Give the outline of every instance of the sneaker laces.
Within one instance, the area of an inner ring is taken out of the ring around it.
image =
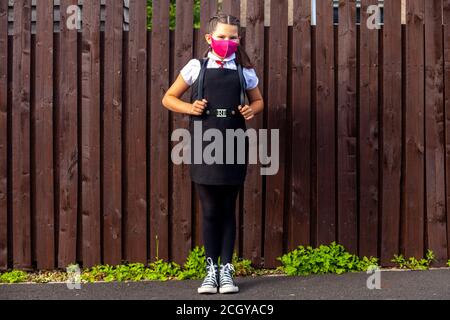
[[[220,282],[221,286],[228,285],[234,285],[233,279],[233,275],[235,270],[233,265],[231,263],[227,263],[226,265],[221,267],[220,274]]]
[[[207,274],[202,284],[202,286],[217,286],[217,273],[216,268],[217,270],[217,265],[215,265],[213,261],[209,256],[207,259]]]

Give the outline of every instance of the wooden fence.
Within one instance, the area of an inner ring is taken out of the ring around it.
[[[311,0],[294,0],[294,26],[288,26],[287,0],[271,0],[271,26],[264,26],[264,0],[248,0],[244,44],[256,67],[265,101],[265,112],[248,123],[251,128],[280,129],[280,170],[276,176],[260,176],[259,166],[251,165],[237,205],[238,229],[236,252],[260,266],[273,267],[279,263],[275,258],[299,245],[320,245],[336,241],[355,254],[378,256],[386,267],[395,253],[421,257],[428,248],[433,250],[440,266],[450,257],[450,216],[448,208],[450,181],[450,155],[447,143],[450,133],[450,0],[407,0],[407,25],[401,25],[401,1],[384,1],[384,26],[380,29],[367,28],[368,8],[378,0],[362,0],[361,25],[356,25],[355,0],[340,0],[339,25],[333,25],[332,0],[317,0],[317,25],[311,26]],[[121,1],[107,1],[105,31],[100,31],[99,2],[84,1],[82,33],[61,26],[61,32],[53,33],[53,0],[38,0],[36,35],[30,32],[30,0],[15,0],[13,35],[7,36],[7,1],[0,0],[0,268],[50,269],[78,261],[86,267],[101,263],[144,262],[160,258],[183,262],[190,249],[202,243],[200,205],[185,166],[172,165],[170,158],[172,129],[188,126],[188,116],[170,112],[161,105],[161,99],[181,68],[192,57],[201,55],[206,48],[203,36],[207,19],[219,9],[215,1],[201,0],[201,30],[193,28],[193,0],[177,1],[176,30],[169,30],[169,0],[153,0],[153,28],[147,31],[146,0],[130,0],[129,31],[123,31],[123,10]],[[239,16],[239,0],[224,0],[222,10]],[[69,18],[66,8],[78,1],[61,0],[62,23]]]

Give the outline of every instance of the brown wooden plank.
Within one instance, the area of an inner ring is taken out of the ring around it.
[[[77,224],[76,247],[76,260],[82,262],[83,258],[83,231],[82,222],[83,218],[82,207],[82,179],[81,168],[83,159],[81,155],[82,151],[82,107],[82,59],[83,52],[82,43],[82,32],[77,32],[77,85],[79,89],[79,94],[77,95],[78,115],[78,127],[77,131],[78,149],[79,150],[78,155],[79,172],[78,176],[77,185],[78,198],[77,203]]]
[[[184,262],[191,248],[192,235],[191,222],[191,181],[189,175],[189,167],[185,164],[180,165],[172,165],[172,188],[171,192],[172,196],[171,217],[171,257],[175,262],[180,263]],[[178,0],[177,5],[174,50],[174,63],[172,79],[176,79],[181,69],[193,56],[193,7],[194,3],[192,0],[186,1]],[[185,114],[172,113],[172,127],[174,130],[180,128],[189,129],[189,117]],[[165,174],[159,179],[166,179],[166,166],[159,167],[159,174]],[[190,91],[189,89],[181,99],[185,101],[189,102],[190,98]],[[160,104],[156,104],[160,110],[163,108]],[[174,145],[179,142],[173,142]]]
[[[380,257],[383,265],[392,265],[391,260],[395,254],[399,254],[400,211],[401,187],[400,183],[402,156],[402,95],[402,54],[401,3],[397,1],[389,1],[384,4],[383,49],[383,72],[382,76],[383,86],[383,101],[381,139],[380,153],[381,157],[380,168],[380,204],[381,236]]]
[[[30,58],[31,42],[31,0],[20,0],[14,2],[14,37],[13,60],[12,107],[12,184],[13,246],[13,260],[14,268],[22,269],[31,267],[31,227],[30,204],[30,70],[31,62]]]
[[[316,155],[317,169],[317,185],[314,187],[317,188],[316,204],[317,212],[316,239],[317,245],[326,244],[336,240],[336,225],[335,172],[336,152],[335,137],[335,99],[334,76],[334,44],[333,9],[331,0],[324,0],[317,2],[316,35],[316,71],[316,131],[317,151]]]
[[[404,252],[407,257],[413,256],[417,258],[422,258],[424,251],[424,183],[424,142],[424,43],[423,39],[424,25],[424,0],[411,0],[407,2],[406,47],[406,96],[405,119],[405,169],[403,196],[403,201],[404,219],[402,225]]]
[[[449,149],[448,144],[450,140],[450,70],[450,0],[443,0],[443,11],[444,33],[443,37],[444,49],[444,68],[445,90],[444,94],[445,98],[444,105],[446,121],[445,125],[446,147],[446,204],[450,203],[449,198],[450,194],[449,190],[450,182],[450,157],[447,150]],[[447,206],[447,258],[450,259],[450,211]]]
[[[378,254],[378,216],[379,194],[379,112],[379,91],[382,89],[378,87],[379,77],[379,47],[380,49],[379,37],[380,31],[377,29],[369,29],[367,26],[368,19],[373,15],[367,11],[370,6],[379,4],[377,0],[363,0],[361,4],[361,15],[360,38],[359,48],[360,52],[359,57],[360,75],[359,88],[360,92],[359,101],[359,192],[359,242],[358,251],[361,256],[371,256],[376,257]]]
[[[236,199],[235,208],[236,230],[236,234],[234,252],[238,257],[242,257],[243,251],[243,196],[245,183],[240,189]],[[240,44],[245,47],[246,38],[245,33],[245,28],[242,27],[242,21],[240,27],[239,34],[241,38]],[[233,10],[231,15],[233,15],[239,19],[240,19],[241,15],[241,8],[239,2]]]
[[[240,1],[238,0],[223,0],[222,3],[222,10],[221,10],[223,13],[231,15],[237,17],[239,20],[240,18]]]
[[[130,20],[129,43],[127,65],[127,103],[125,117],[125,158],[126,176],[124,181],[126,185],[125,222],[125,259],[130,262],[147,262],[146,238],[147,228],[146,171],[146,66],[147,55],[146,50],[147,31],[146,1],[130,0]]]
[[[1,1],[0,4],[0,270],[6,270],[8,262],[8,235],[7,228],[8,224],[7,213],[7,162],[8,156],[7,151],[8,147],[7,134],[7,106],[8,64],[8,21],[7,17],[8,5],[6,1]]]
[[[105,35],[105,48],[104,85],[103,137],[103,225],[103,257],[104,263],[115,265],[120,264],[122,257],[122,200],[121,196],[122,190],[122,123],[123,101],[122,83],[123,69],[122,65],[123,29],[123,5],[120,1],[106,2]]]
[[[337,144],[337,192],[338,196],[337,200],[338,218],[338,242],[344,246],[350,252],[354,254],[357,253],[358,218],[357,215],[357,125],[356,112],[357,94],[356,45],[356,0],[339,0],[338,51],[338,89],[337,129],[338,133]]]
[[[425,142],[426,186],[426,224],[427,240],[426,247],[434,251],[436,258],[436,264],[440,266],[445,266],[447,261],[447,236],[445,194],[445,142],[444,107],[443,103],[444,97],[443,69],[442,16],[442,1],[439,0],[425,1],[425,93],[426,97],[425,106]]]
[[[218,4],[217,0],[200,0],[200,27],[196,44],[197,59],[198,58],[202,57],[205,52],[208,48],[208,44],[204,38],[204,36],[207,32],[207,26],[210,19],[213,16],[218,12]]]
[[[248,164],[246,182],[244,186],[243,195],[243,211],[242,215],[243,223],[243,237],[242,241],[243,255],[246,259],[250,259],[255,266],[261,266],[262,262],[262,250],[261,246],[263,234],[262,235],[263,193],[262,182],[263,178],[260,172],[260,166],[257,164]],[[264,59],[264,44],[264,1],[258,0],[247,0],[246,35],[252,35],[245,38],[245,49],[255,67],[256,73],[259,79],[259,90],[264,93],[264,81],[263,77]],[[248,128],[258,130],[263,128],[263,113],[246,123]]]
[[[57,144],[58,188],[58,220],[59,224],[58,247],[58,267],[63,268],[76,261],[77,218],[78,202],[78,116],[77,112],[78,106],[78,94],[77,69],[78,62],[77,41],[77,30],[72,28],[68,28],[68,19],[73,19],[74,12],[67,13],[68,7],[77,3],[77,0],[65,0],[61,2],[61,26],[58,62],[59,99],[56,136],[58,137]]]
[[[169,229],[169,220],[168,216],[169,212],[169,165],[170,157],[167,140],[170,139],[169,132],[169,111],[161,105],[162,99],[169,85],[169,54],[170,50],[169,45],[169,0],[153,2],[152,40],[151,77],[151,109],[150,174],[150,246],[151,260],[162,258],[168,259],[169,253],[169,237],[168,233]],[[190,208],[184,208],[190,210]]]
[[[35,93],[36,97],[34,134],[36,143],[34,159],[35,159],[35,181],[36,231],[36,257],[38,269],[51,269],[55,268],[54,246],[54,199],[53,144],[53,33],[53,1],[49,0],[45,1],[41,1],[37,3],[36,47],[36,86]]]
[[[268,108],[267,129],[272,130],[279,130],[279,141],[273,141],[278,144],[279,150],[279,171],[274,175],[268,175],[266,179],[267,183],[266,188],[266,205],[264,255],[265,267],[271,268],[278,265],[277,257],[281,256],[283,249],[283,220],[284,198],[285,170],[285,143],[286,127],[287,105],[287,80],[288,18],[288,5],[286,1],[272,1],[270,7],[270,17],[271,21],[270,30],[270,38],[268,74],[268,81],[272,89],[268,93],[267,104]],[[268,150],[272,148],[270,142]]]
[[[37,240],[37,230],[38,226],[37,224],[36,203],[36,162],[35,150],[36,142],[35,138],[36,108],[36,67],[36,34],[31,34],[30,53],[30,140],[29,145],[30,143],[30,207],[31,249],[31,259],[33,266],[37,264],[36,262],[37,258],[36,256],[37,246],[36,244]]]
[[[89,267],[101,263],[100,232],[100,217],[101,212],[100,207],[100,3],[95,1],[85,2],[83,7],[82,54],[82,87],[81,110],[82,119],[81,130],[81,143],[82,147],[81,152],[82,161],[81,165],[82,185],[81,203],[82,217],[82,232],[83,242],[82,258],[84,267]]]
[[[292,135],[291,139],[295,146],[291,150],[290,205],[288,209],[288,245],[287,250],[290,251],[301,245],[310,245],[310,214],[311,210],[310,203],[311,191],[310,187],[311,183],[311,118],[312,110],[311,89],[312,82],[311,75],[311,1],[307,0],[296,0],[293,2],[294,14],[292,37],[292,65],[291,102],[292,108],[291,115]]]

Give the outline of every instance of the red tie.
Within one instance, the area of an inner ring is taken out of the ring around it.
[[[224,62],[219,60],[215,60],[216,62],[220,67],[221,68],[225,67],[224,66]]]

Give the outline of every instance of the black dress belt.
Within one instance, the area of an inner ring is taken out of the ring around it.
[[[212,109],[209,109],[205,110],[204,114],[207,116],[212,116],[219,117],[217,118],[223,117],[223,118],[236,116],[240,114],[240,112],[236,110],[227,109],[223,108],[216,108]]]

